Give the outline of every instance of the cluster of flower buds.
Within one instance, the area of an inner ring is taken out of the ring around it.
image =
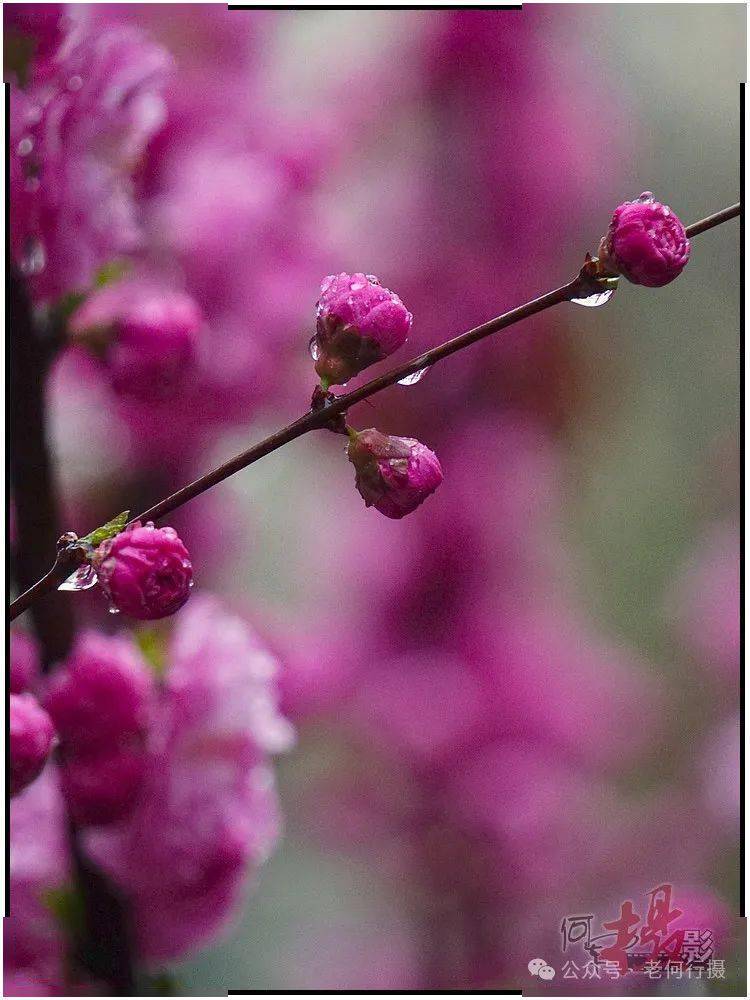
[[[68,327],[73,339],[104,359],[114,388],[120,393],[137,399],[150,400],[170,397],[180,388],[196,359],[199,333],[203,323],[201,312],[191,297],[179,291],[163,288],[141,280],[131,279],[108,285],[90,294],[69,320]]]
[[[398,296],[383,286],[374,275],[340,273],[326,277],[321,284],[321,295],[317,305],[317,331],[312,342],[312,351],[323,392],[332,384],[343,384],[370,365],[387,357],[405,343],[413,318]],[[442,482],[442,470],[436,455],[416,439],[385,435],[373,428],[358,432],[346,426],[350,439],[346,454],[356,469],[355,485],[368,506],[373,506],[387,517],[398,519],[415,510]]]
[[[45,704],[60,739],[62,787],[72,818],[81,825],[102,825],[122,819],[133,807],[144,776],[146,764],[146,737],[155,693],[153,675],[130,639],[89,632],[82,635],[67,661],[55,674],[48,689]]]
[[[622,275],[633,283],[651,287],[659,287],[667,284],[679,276],[690,257],[690,243],[684,226],[676,214],[667,206],[656,201],[652,193],[647,191],[641,194],[638,199],[621,204],[614,212],[607,234],[601,240],[598,251],[599,261],[606,271],[615,275]]]

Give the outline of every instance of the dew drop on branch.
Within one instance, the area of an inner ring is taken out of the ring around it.
[[[570,299],[571,302],[582,306],[591,307],[596,307],[601,306],[607,303],[613,295],[614,289],[609,289],[599,293],[594,293],[583,298],[574,298]]]
[[[397,384],[406,386],[410,386],[419,383],[430,368],[428,366],[410,374],[399,380],[398,380]]]
[[[57,588],[61,591],[78,591],[87,590],[95,586],[98,580],[97,573],[90,564],[86,563],[81,566]]]

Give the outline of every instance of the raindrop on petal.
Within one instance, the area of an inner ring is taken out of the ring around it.
[[[30,154],[34,146],[34,142],[33,138],[26,136],[19,141],[17,148],[18,156],[24,156]]]
[[[406,386],[410,386],[419,383],[429,369],[429,366],[410,374],[399,380],[397,384]]]
[[[90,564],[86,563],[81,566],[57,588],[61,591],[78,591],[87,590],[95,586],[98,580],[97,573]]]
[[[599,293],[595,293],[583,298],[572,298],[570,301],[581,306],[592,307],[602,306],[608,302],[613,294],[614,289],[609,289]]]
[[[308,347],[310,355],[314,361],[318,360],[320,356],[320,348],[318,340],[317,335],[313,335],[310,340]]]

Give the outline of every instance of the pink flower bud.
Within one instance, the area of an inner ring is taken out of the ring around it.
[[[651,287],[663,286],[675,279],[687,263],[690,255],[690,245],[683,223],[668,207],[656,201],[651,192],[644,192],[636,201],[622,203],[614,212],[607,235],[601,240],[598,252],[599,259],[606,268],[614,273],[623,275],[631,282]]]
[[[159,619],[173,614],[185,604],[189,596],[193,581],[192,567],[188,551],[172,527],[156,528],[152,522],[142,525],[137,521],[133,526],[101,544],[92,559],[103,591],[113,609],[140,620]]]
[[[181,292],[152,285],[141,281],[133,280],[106,287],[90,295],[72,317],[69,325],[71,332],[78,341],[88,344],[105,357],[114,388],[120,393],[144,400],[161,399],[174,395],[195,361],[198,335],[202,322],[200,310],[191,297]]]
[[[321,295],[317,305],[317,331],[314,343],[315,369],[319,376],[330,384],[343,384],[370,365],[388,356],[404,344],[410,328],[412,317],[396,294],[381,286],[377,278],[371,275],[342,273],[326,277],[321,285]]]
[[[31,694],[11,694],[9,698],[10,763],[10,795],[16,795],[29,785],[42,771],[51,750],[54,737],[54,729],[50,717]]]
[[[346,453],[356,470],[356,486],[367,506],[374,506],[382,513],[390,518],[399,519],[417,508],[440,484],[444,476],[437,456],[425,446],[414,439],[385,435],[373,428],[359,432],[354,432]]]
[[[65,759],[60,769],[62,790],[71,816],[79,825],[92,826],[113,823],[126,817],[132,812],[146,772],[147,755],[144,749],[138,746],[117,746],[113,750],[73,757]]]
[[[19,694],[31,688],[39,676],[39,655],[36,643],[32,636],[23,631],[14,629],[11,633],[10,654],[10,691],[15,694]]]
[[[45,701],[45,705],[53,720],[66,754],[99,751],[120,741],[145,734],[150,718],[154,693],[154,681],[151,672],[132,641],[123,637],[113,637],[90,631],[80,637],[67,661],[52,677]]]

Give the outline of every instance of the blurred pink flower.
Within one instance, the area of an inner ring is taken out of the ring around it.
[[[63,992],[65,944],[63,934],[45,900],[47,891],[63,888],[69,876],[69,864],[65,833],[64,813],[54,768],[50,767],[10,805],[10,917],[3,922],[5,975],[9,976],[17,989],[26,989],[26,984],[47,984],[48,991]]]
[[[243,621],[225,612],[215,600],[200,596],[175,621],[161,701],[152,732],[149,764],[144,787],[133,815],[119,827],[91,832],[86,841],[94,857],[127,895],[134,908],[139,953],[149,966],[158,966],[213,940],[237,912],[252,875],[271,851],[279,834],[279,816],[269,756],[290,746],[293,731],[276,709],[275,680],[276,664]]]
[[[119,392],[133,396],[144,402],[157,398],[168,398],[174,395],[195,362],[198,349],[198,336],[202,321],[199,310],[190,297],[167,286],[160,286],[152,280],[134,278],[109,285],[91,294],[69,319],[69,330],[75,338],[103,356],[114,388]]]
[[[10,677],[9,686],[11,692],[17,694],[30,689],[34,689],[39,676],[40,666],[37,642],[31,634],[19,628],[13,628],[10,633]]]
[[[689,556],[668,596],[667,603],[667,616],[678,637],[694,659],[701,661],[706,670],[733,686],[737,683],[739,675],[740,643],[740,565],[739,530],[736,524],[731,521],[712,525]]]
[[[22,694],[10,694],[8,708],[9,720],[10,790],[11,797],[17,795],[38,777],[45,765],[53,746],[54,732],[52,721],[33,695],[27,692]]]
[[[154,707],[155,689],[154,679],[136,644],[127,636],[110,636],[91,630],[81,635],[66,662],[53,675],[48,685],[45,704],[52,717],[65,748],[74,752],[96,749],[105,749],[125,739],[136,736],[145,736]]]
[[[702,785],[704,801],[709,813],[718,825],[719,830],[734,838],[739,832],[741,797],[741,778],[740,769],[741,737],[740,718],[735,715],[723,721],[710,732],[697,762],[698,779]]]
[[[26,88],[12,87],[10,106],[11,164],[11,244],[14,260],[26,276],[35,299],[49,300],[86,287],[93,279],[96,269],[118,254],[132,252],[141,236],[133,199],[131,174],[152,136],[165,118],[160,88],[170,60],[166,52],[132,28],[90,29],[83,23],[73,25],[60,49],[35,63]]]

